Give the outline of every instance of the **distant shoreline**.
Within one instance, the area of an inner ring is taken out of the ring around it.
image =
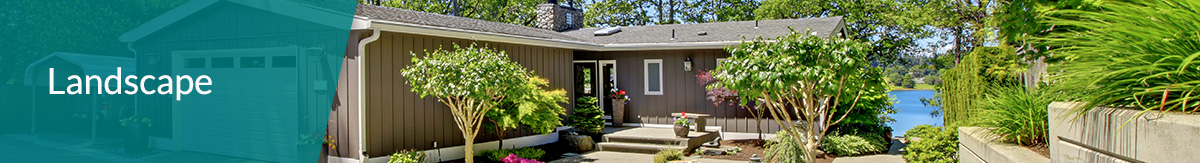
[[[923,89],[907,88],[893,88],[892,92],[893,91],[916,91],[921,90],[934,91],[936,90],[930,89]]]

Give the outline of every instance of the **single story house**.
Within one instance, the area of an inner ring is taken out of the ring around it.
[[[455,44],[466,46],[472,43],[507,52],[512,59],[542,77],[550,80],[550,86],[567,90],[572,102],[568,107],[568,115],[576,97],[595,96],[602,98],[600,104],[611,117],[612,107],[608,96],[611,85],[627,91],[630,99],[622,121],[629,126],[670,126],[672,119],[669,113],[682,112],[711,114],[714,118],[709,120],[707,126],[719,126],[725,132],[756,132],[754,121],[747,110],[725,105],[717,106],[705,99],[705,89],[695,77],[699,72],[715,69],[717,63],[730,55],[722,49],[759,37],[770,39],[791,33],[789,27],[821,37],[842,36],[845,28],[842,17],[750,21],[596,28],[582,28],[582,10],[555,4],[537,5],[537,27],[531,27],[379,6],[359,5],[356,12],[348,50],[338,84],[338,93],[340,106],[331,114],[330,133],[348,148],[338,148],[339,157],[354,159],[386,160],[386,156],[398,150],[428,150],[433,161],[462,158],[463,141],[447,107],[432,98],[419,98],[397,73],[411,63],[412,54],[421,55],[426,51],[449,48]],[[555,141],[557,134],[539,135],[518,130],[507,134],[506,146],[531,146]],[[483,133],[476,140],[476,149],[495,149],[495,135]],[[778,132],[779,127],[772,121],[763,120],[764,133]],[[596,70],[586,77],[580,72],[584,69]],[[585,84],[582,79],[590,77],[593,83]],[[585,85],[596,86],[589,89]]]
[[[223,92],[179,100],[165,96],[137,95],[135,108],[142,114],[155,118],[156,125],[170,126],[170,130],[157,130],[152,133],[151,144],[160,149],[195,151],[236,157],[287,162],[298,162],[297,133],[319,133],[324,130],[338,148],[327,149],[329,159],[357,162],[385,162],[388,155],[401,150],[424,150],[432,161],[463,159],[461,132],[455,126],[450,111],[434,98],[421,98],[412,92],[398,71],[411,63],[411,54],[422,55],[427,51],[472,43],[507,52],[512,59],[550,82],[550,87],[566,90],[572,104],[565,104],[569,115],[575,98],[586,96],[600,97],[606,113],[613,113],[606,92],[613,86],[628,92],[630,99],[623,117],[615,117],[628,126],[669,126],[673,112],[706,113],[713,116],[706,125],[728,132],[755,132],[755,123],[745,109],[725,105],[715,106],[704,98],[706,89],[698,83],[695,75],[715,68],[718,62],[730,55],[722,49],[759,37],[768,39],[789,34],[792,28],[821,37],[845,36],[844,20],[840,17],[596,28],[583,28],[582,10],[550,3],[538,5],[537,28],[379,6],[358,5],[352,19],[345,22],[325,21],[319,18],[338,18],[338,12],[320,8],[322,4],[313,0],[298,0],[298,4],[279,1],[226,0],[192,0],[119,36],[135,55],[137,75],[207,74],[215,80],[212,89]],[[557,141],[557,133],[542,135],[517,130],[506,133],[505,146],[531,146]],[[497,149],[494,134],[481,134],[476,140],[477,150]],[[779,131],[775,122],[763,121],[764,133]],[[329,109],[327,120],[322,112],[307,112],[312,109]],[[282,111],[262,109],[279,107],[298,109]],[[319,124],[326,119],[326,129],[305,124]],[[584,68],[593,70],[590,76],[582,76]],[[240,134],[251,130],[261,135]]]

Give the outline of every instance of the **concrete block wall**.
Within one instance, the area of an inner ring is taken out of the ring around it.
[[[959,145],[958,156],[959,162],[966,163],[1050,163],[1050,159],[1044,157],[1024,147],[1008,143],[1001,143],[995,140],[998,138],[995,135],[987,133],[988,128],[974,127],[958,127],[959,137]]]
[[[1179,113],[1167,112],[1161,114],[1157,111],[1146,112],[1142,115],[1137,115],[1141,110],[1105,108],[1095,108],[1082,115],[1076,115],[1069,111],[1082,103],[1066,102],[1054,102],[1049,107],[1049,139],[1052,162],[1094,162],[1107,163],[1130,162],[1200,162],[1200,115],[1191,115]]]

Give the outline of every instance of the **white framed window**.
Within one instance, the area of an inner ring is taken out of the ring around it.
[[[662,69],[663,65],[662,63],[662,59],[644,59],[644,81],[645,95],[663,95],[663,86]]]
[[[716,67],[717,67],[723,63],[726,59],[727,58],[716,58],[716,61],[715,62],[717,66],[713,66]]]

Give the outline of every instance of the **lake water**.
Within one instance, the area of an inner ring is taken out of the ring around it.
[[[890,115],[895,121],[890,124],[894,131],[892,132],[893,136],[901,136],[908,130],[918,125],[926,124],[938,126],[941,126],[943,121],[941,116],[931,118],[930,113],[937,108],[936,107],[926,106],[922,104],[920,100],[922,97],[927,98],[932,98],[936,91],[928,90],[897,90],[888,92],[897,102],[893,107],[898,110],[896,114]]]

